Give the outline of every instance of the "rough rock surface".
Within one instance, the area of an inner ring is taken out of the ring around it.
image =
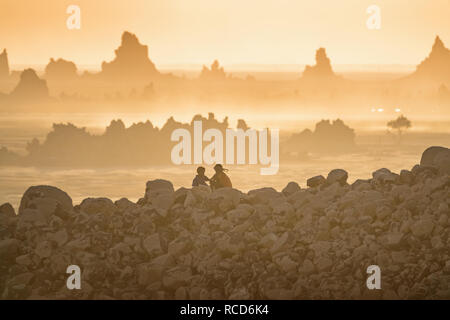
[[[67,194],[56,188],[43,186],[31,188],[24,194],[18,216],[8,205],[0,206],[0,298],[8,299],[302,299],[450,299],[450,180],[449,175],[428,166],[419,165],[398,175],[386,169],[376,170],[372,179],[358,180],[351,185],[346,183],[346,172],[333,170],[327,177],[314,178],[310,188],[303,189],[291,182],[281,193],[270,187],[244,193],[230,188],[213,192],[204,187],[174,189],[170,181],[160,180],[149,181],[144,197],[136,203],[123,199],[113,202],[107,199],[87,199],[75,207]],[[367,269],[371,264],[381,267],[381,290],[369,290],[366,285]],[[81,269],[81,290],[67,290],[68,265],[78,265]]]

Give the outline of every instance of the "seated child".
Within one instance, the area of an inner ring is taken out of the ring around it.
[[[192,183],[192,186],[198,186],[203,185],[207,186],[206,180],[207,181],[211,181],[210,180],[205,174],[205,168],[203,167],[198,167],[197,170],[197,174]]]

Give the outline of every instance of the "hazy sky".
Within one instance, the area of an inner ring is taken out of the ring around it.
[[[99,66],[103,60],[111,60],[120,41],[121,33],[126,30],[136,33],[141,42],[148,45],[151,59],[158,65],[185,63],[210,63],[217,58],[223,64],[253,63],[258,64],[313,64],[315,51],[320,46],[325,46],[333,64],[417,64],[428,54],[436,34],[440,35],[446,46],[450,48],[450,0],[227,0],[69,0],[0,0],[0,49],[7,47],[11,64],[46,64],[50,57],[62,57],[78,64]],[[68,30],[66,26],[67,15],[66,10],[71,3],[81,7],[81,30]],[[381,30],[369,30],[365,24],[369,16],[365,11],[372,3],[381,7]]]

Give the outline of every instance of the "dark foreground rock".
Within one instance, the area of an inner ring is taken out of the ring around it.
[[[436,154],[424,155],[423,164],[397,174],[385,168],[375,171],[372,179],[358,180],[349,186],[346,171],[339,169],[309,180],[307,190],[294,183],[289,183],[281,193],[272,188],[253,190],[246,194],[234,189],[222,189],[211,193],[208,187],[181,188],[176,191],[168,180],[148,181],[144,197],[135,203],[123,198],[115,202],[104,198],[89,198],[74,207],[68,194],[56,188],[45,186],[32,187],[24,194],[18,214],[8,205],[0,206],[0,298],[5,299],[295,299],[450,299],[450,177],[444,170],[446,156],[434,159],[445,150],[440,149]],[[381,290],[369,290],[366,285],[367,267],[377,264],[381,270]],[[67,290],[66,282],[69,275],[66,271],[69,265],[78,265],[81,270],[81,290]]]

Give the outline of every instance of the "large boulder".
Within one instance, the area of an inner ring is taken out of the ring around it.
[[[443,147],[437,146],[433,146],[428,148],[423,152],[420,163],[421,166],[437,168],[441,173],[446,174],[450,174],[450,149]]]
[[[445,152],[450,152],[448,148],[443,147],[439,146],[434,146],[427,148],[422,154],[420,164],[422,166],[433,166],[434,164],[434,160],[438,154]]]
[[[155,179],[157,180],[148,181],[146,185],[146,189],[145,198],[148,203],[152,204],[158,213],[162,216],[166,216],[169,210],[175,202],[176,198],[174,189],[173,184],[169,181],[161,179]]]
[[[72,200],[67,193],[53,186],[48,186],[42,185],[40,186],[33,186],[27,189],[21,200],[18,213],[19,217],[23,216],[37,215],[31,220],[44,220],[55,214],[63,215],[73,210]]]
[[[335,169],[331,171],[330,171],[326,179],[328,184],[332,184],[336,182],[340,183],[342,185],[346,184],[348,178],[348,174],[345,170],[341,169]]]

